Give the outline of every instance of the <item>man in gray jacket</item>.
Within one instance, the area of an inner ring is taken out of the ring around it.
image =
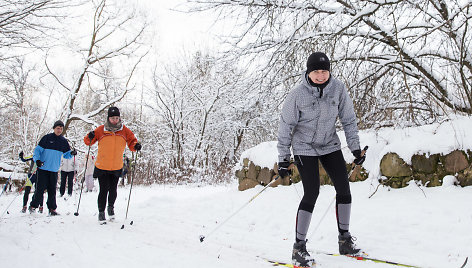
[[[305,266],[311,266],[315,261],[308,253],[306,249],[306,237],[316,201],[319,194],[320,182],[318,161],[320,161],[333,183],[336,191],[336,206],[337,222],[339,234],[338,239],[340,254],[356,255],[360,250],[355,245],[349,231],[349,226],[351,206],[351,196],[348,177],[339,137],[336,133],[336,121],[338,117],[345,132],[346,140],[349,148],[355,157],[355,163],[361,165],[366,156],[361,154],[356,117],[351,99],[344,84],[330,75],[330,61],[324,53],[315,52],[307,59],[307,71],[303,74],[301,84],[292,89],[286,98],[283,107],[278,131],[279,175],[283,177],[289,175],[291,148],[301,177],[304,190],[304,194],[298,209],[296,221],[296,240],[293,247],[292,260],[294,265]]]

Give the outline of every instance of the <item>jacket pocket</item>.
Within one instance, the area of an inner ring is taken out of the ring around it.
[[[316,116],[318,113],[317,109],[311,101],[305,101],[299,108],[300,114],[299,121],[302,122],[306,122],[315,120]]]

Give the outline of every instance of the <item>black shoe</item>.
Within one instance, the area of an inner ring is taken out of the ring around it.
[[[103,211],[101,212],[99,212],[98,216],[98,220],[101,222],[105,222],[106,220],[105,216],[105,212]]]
[[[107,208],[108,215],[110,219],[114,219],[115,218],[114,207],[109,205]]]
[[[346,232],[338,236],[339,252],[342,255],[355,255],[359,254],[360,250],[358,247],[357,249],[355,243],[353,242],[357,239],[356,238],[351,236],[349,232]]]
[[[310,267],[314,265],[315,264],[315,260],[314,258],[310,256],[306,249],[306,242],[308,241],[302,241],[294,243],[293,247],[292,256],[292,261],[293,265],[304,267]]]
[[[43,213],[43,206],[40,206],[39,209],[39,213]]]
[[[31,206],[29,206],[28,210],[30,213],[31,214],[35,213],[36,212],[36,208],[35,208]]]
[[[21,213],[25,213],[27,209],[27,206],[23,206],[23,209],[22,207]]]
[[[49,210],[49,216],[56,216],[60,214],[55,211],[57,210]]]

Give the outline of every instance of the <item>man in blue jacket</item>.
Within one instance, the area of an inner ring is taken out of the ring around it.
[[[33,159],[36,163],[37,167],[37,189],[38,193],[43,193],[46,189],[48,193],[47,206],[49,210],[49,215],[52,216],[59,215],[56,211],[57,206],[56,203],[56,189],[58,174],[62,156],[68,160],[78,153],[75,150],[71,151],[68,142],[62,135],[64,125],[62,121],[58,120],[54,124],[53,128],[54,132],[46,135],[42,137],[39,143],[34,150]],[[29,212],[34,213],[36,209],[43,201],[43,194],[35,194],[29,206]]]

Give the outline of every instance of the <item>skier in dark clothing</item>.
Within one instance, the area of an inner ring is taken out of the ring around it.
[[[319,193],[320,183],[318,162],[320,161],[333,183],[336,191],[336,212],[339,235],[338,240],[340,254],[356,255],[360,250],[355,245],[349,231],[351,204],[351,196],[345,161],[341,149],[341,142],[336,133],[335,121],[339,118],[345,133],[347,144],[355,158],[354,163],[361,165],[366,156],[361,154],[356,117],[351,99],[344,84],[330,75],[330,61],[324,53],[316,52],[309,56],[307,62],[307,70],[302,76],[302,83],[292,89],[285,99],[280,119],[278,134],[278,147],[279,156],[278,171],[281,178],[289,175],[291,148],[301,177],[304,190],[304,195],[299,205],[296,220],[296,235],[292,255],[292,260],[295,265],[304,266],[311,266],[315,261],[306,250],[306,237],[314,208]]]
[[[114,219],[115,215],[114,210],[114,204],[117,197],[117,187],[119,178],[122,173],[123,163],[123,154],[126,144],[131,151],[139,151],[141,147],[132,131],[122,123],[118,107],[109,107],[108,114],[105,124],[98,127],[93,131],[89,132],[84,138],[85,145],[91,145],[98,141],[98,150],[93,177],[98,177],[99,184],[98,207],[98,220],[105,223],[105,210],[108,198],[108,204],[107,211],[110,219]]]
[[[48,193],[47,205],[49,210],[49,215],[54,216],[59,214],[56,211],[57,206],[56,201],[56,190],[58,174],[62,156],[68,160],[78,153],[75,150],[71,151],[68,142],[62,135],[64,125],[62,121],[58,120],[54,124],[53,128],[54,132],[43,136],[34,151],[33,158],[37,166],[37,187],[38,193],[43,193],[46,189]],[[36,208],[43,202],[43,194],[35,194],[30,204],[29,209],[30,213],[34,213]]]
[[[31,156],[24,158],[24,154],[22,150],[19,154],[19,157],[22,162],[26,162],[31,161],[27,175],[27,179],[25,186],[23,200],[23,207],[21,211],[23,213],[25,213],[27,209],[27,204],[31,190],[31,189],[34,184],[35,190],[35,194],[37,191],[37,186],[36,182],[37,180],[36,165],[34,161],[33,160],[33,156]],[[42,213],[43,211],[43,203],[41,203],[39,207],[39,212]]]

